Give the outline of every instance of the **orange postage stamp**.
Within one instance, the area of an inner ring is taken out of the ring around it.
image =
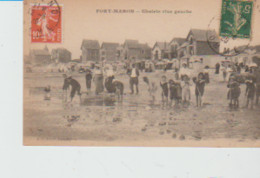
[[[43,5],[41,4],[32,4],[31,11],[31,42],[42,43],[61,43],[62,41],[62,32],[61,19],[62,7],[58,4],[52,3],[51,3]]]

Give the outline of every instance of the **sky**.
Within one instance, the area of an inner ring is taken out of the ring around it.
[[[134,0],[129,1],[125,0],[97,0],[93,1],[89,0],[77,0],[73,1],[65,0],[58,0],[58,3],[62,5],[63,10],[62,15],[62,26],[63,40],[61,44],[39,43],[30,43],[30,13],[29,15],[30,2],[25,0],[24,13],[24,55],[28,54],[30,49],[42,49],[46,44],[49,49],[52,49],[58,47],[63,47],[72,52],[72,59],[76,59],[80,57],[81,53],[80,47],[83,39],[95,39],[99,41],[100,45],[104,42],[117,42],[122,44],[125,39],[136,39],[143,43],[148,43],[152,48],[156,41],[170,42],[174,37],[186,37],[191,28],[200,29],[214,29],[218,32],[220,22],[221,6],[221,0]],[[258,25],[256,19],[260,19],[260,11],[255,3],[252,27],[252,38],[249,43],[253,45],[260,44],[260,25]],[[133,9],[136,11],[149,10],[172,11],[172,13],[134,13],[120,14],[112,13],[108,14],[102,13],[98,13],[95,11],[104,9]],[[246,43],[249,41],[237,40],[228,44],[236,45]],[[191,13],[186,13],[176,14],[175,11],[181,11],[191,11]]]

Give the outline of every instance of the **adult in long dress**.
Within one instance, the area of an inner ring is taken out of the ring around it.
[[[94,72],[94,76],[93,78],[95,85],[96,89],[95,90],[95,94],[97,95],[102,92],[104,91],[104,87],[103,82],[104,78],[103,80],[103,74],[102,70],[98,67],[97,66]]]

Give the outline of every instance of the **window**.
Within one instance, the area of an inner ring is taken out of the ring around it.
[[[191,36],[190,40],[190,44],[193,44],[193,38]]]
[[[194,48],[192,47],[190,47],[190,53],[188,54],[193,55],[194,55]]]

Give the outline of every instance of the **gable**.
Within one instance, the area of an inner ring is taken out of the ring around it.
[[[100,49],[99,42],[96,40],[85,40],[85,38],[82,42],[81,49],[83,48],[88,49]]]
[[[208,40],[208,36],[211,35],[215,36],[216,37],[215,39],[211,39],[210,42],[220,42],[220,41],[217,34],[215,30],[209,30],[195,29],[191,29],[187,36],[186,40],[189,41],[190,41],[191,37],[192,38],[194,39],[192,40],[201,41],[207,42]]]

